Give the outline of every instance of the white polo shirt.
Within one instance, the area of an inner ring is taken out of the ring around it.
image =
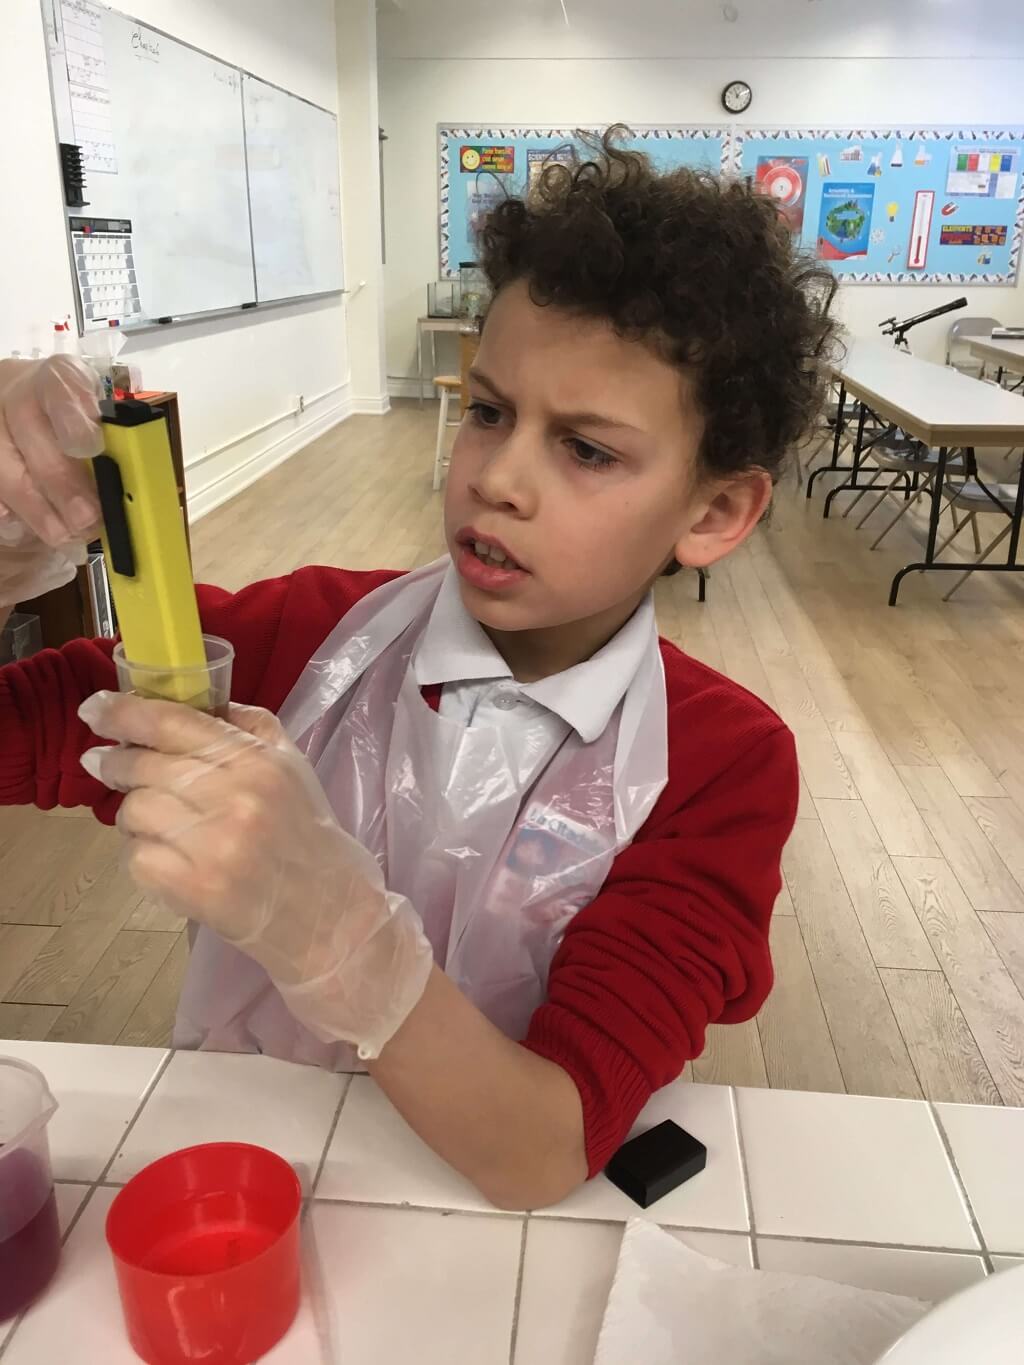
[[[509,667],[478,622],[464,609],[454,569],[445,576],[426,628],[411,663],[418,686],[442,685],[439,714],[467,726],[498,725],[518,761],[520,787],[527,785],[574,728],[585,743],[593,742],[606,728],[637,671],[656,629],[652,597],[648,596],[613,638],[589,660],[540,681],[524,684],[515,681]]]

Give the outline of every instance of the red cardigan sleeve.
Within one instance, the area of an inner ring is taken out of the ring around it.
[[[110,640],[77,640],[58,650],[45,650],[22,662],[0,668],[0,805],[34,804],[46,810],[58,806],[89,806],[103,823],[113,823],[121,798],[85,773],[78,759],[97,740],[76,715],[82,701],[97,690],[117,687]],[[232,700],[277,711],[316,648],[356,600],[395,575],[390,572],[361,573],[311,566],[279,578],[256,583],[235,594],[211,586],[196,587],[204,632],[228,639],[236,649],[232,683]]]
[[[714,676],[715,682],[669,711],[669,784],[637,839],[617,857],[602,891],[571,923],[549,971],[547,1000],[532,1017],[525,1046],[561,1066],[573,1077],[581,1097],[590,1175],[600,1171],[624,1139],[645,1102],[703,1051],[707,1024],[743,1021],[757,1012],[774,983],[767,935],[771,911],[781,886],[780,857],[795,820],[798,786],[794,740],[778,718],[736,686]]]

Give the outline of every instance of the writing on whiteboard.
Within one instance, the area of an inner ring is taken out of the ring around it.
[[[137,26],[131,33],[131,45],[133,49],[141,58],[153,61],[158,61],[160,56],[160,47],[159,42],[155,35]]]

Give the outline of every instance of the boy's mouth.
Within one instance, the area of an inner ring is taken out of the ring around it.
[[[459,532],[455,539],[459,550],[455,563],[461,578],[473,587],[488,594],[504,594],[516,591],[529,577],[529,573],[514,559],[500,542],[479,533],[475,528],[469,527]]]
[[[508,571],[523,571],[523,566],[519,564],[501,543],[493,539],[479,535],[471,526],[458,533],[456,540],[459,545],[469,550],[483,564]]]

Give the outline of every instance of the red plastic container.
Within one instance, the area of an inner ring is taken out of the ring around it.
[[[134,1177],[115,1198],[107,1216],[106,1235],[113,1256],[129,1339],[137,1354],[150,1365],[247,1365],[263,1356],[286,1333],[296,1314],[300,1297],[299,1220],[302,1190],[294,1171],[281,1157],[261,1147],[238,1143],[215,1143],[177,1151],[151,1164]]]

